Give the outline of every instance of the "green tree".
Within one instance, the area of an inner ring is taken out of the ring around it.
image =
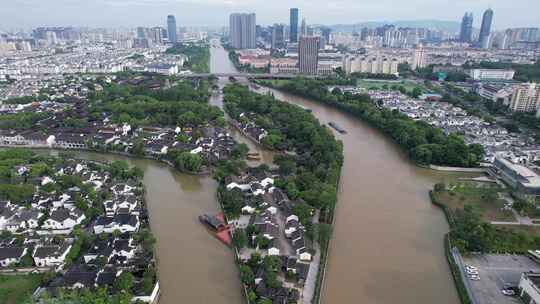
[[[446,185],[443,183],[436,183],[434,186],[434,191],[437,192],[441,192],[445,190],[446,189]]]
[[[132,274],[129,272],[122,272],[118,278],[116,280],[114,284],[115,289],[122,291],[126,291],[129,292],[133,286],[134,282],[134,278]]]
[[[252,270],[249,266],[245,265],[241,265],[240,268],[240,275],[242,283],[246,285],[251,286],[253,285],[255,280],[255,276]]]
[[[145,155],[145,149],[144,142],[141,140],[135,140],[133,145],[132,152],[135,155],[141,157]]]
[[[260,298],[257,302],[257,304],[272,304],[272,300],[271,300],[267,298]]]
[[[249,152],[249,147],[245,144],[244,143],[236,145],[232,152],[232,155],[234,158],[241,159],[245,158],[248,152]]]
[[[198,154],[194,154],[187,152],[182,152],[176,157],[175,162],[176,167],[180,169],[181,170],[193,172],[199,172],[202,166],[203,162],[202,157]]]
[[[411,95],[414,98],[418,98],[422,93],[422,89],[420,87],[416,87],[412,90]]]
[[[248,243],[248,240],[245,231],[242,229],[237,229],[234,234],[233,237],[233,243],[235,246],[236,247],[240,249],[246,247]]]
[[[149,266],[144,272],[143,274],[143,278],[142,287],[144,294],[149,295],[152,293],[154,286],[154,281],[156,274],[155,268],[153,266]]]

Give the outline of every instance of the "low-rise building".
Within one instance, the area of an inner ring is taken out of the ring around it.
[[[515,189],[516,194],[524,198],[534,198],[540,195],[540,176],[530,169],[523,165],[512,162],[502,157],[496,157],[493,165],[497,172],[496,172],[501,178],[504,181],[510,186]]]
[[[482,97],[492,101],[493,102],[500,103],[505,105],[509,105],[512,96],[515,89],[511,86],[503,86],[491,84],[483,84],[476,87],[476,92]]]
[[[272,58],[270,62],[270,73],[273,74],[298,74],[299,71],[298,66],[298,61],[297,59],[289,58]]]
[[[73,245],[65,244],[61,246],[57,245],[43,246],[39,246],[34,249],[32,256],[37,267],[46,267],[55,266],[59,265],[63,263],[70,250]]]
[[[529,304],[540,303],[540,273],[533,273],[527,272],[522,274],[518,287],[519,289],[519,296],[525,304]]]
[[[471,69],[469,72],[470,77],[474,80],[512,80],[514,76],[515,72],[514,70],[506,69]]]
[[[27,249],[28,248],[16,247],[2,247],[4,248],[0,248],[0,266],[3,267],[7,267],[13,264],[18,263],[19,263],[22,257],[26,255]]]

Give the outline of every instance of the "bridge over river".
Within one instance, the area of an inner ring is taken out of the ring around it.
[[[243,73],[237,72],[235,73],[210,73],[184,74],[176,75],[176,77],[185,78],[205,78],[213,76],[220,78],[225,77],[242,77],[254,79],[291,79],[297,77],[297,75],[291,74],[282,74],[260,73]],[[308,75],[304,75],[301,77],[310,78],[316,78],[322,76]]]

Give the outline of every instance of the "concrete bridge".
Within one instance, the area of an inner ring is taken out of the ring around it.
[[[242,78],[263,79],[292,79],[298,77],[298,75],[288,74],[281,74],[259,73],[213,73],[215,74],[209,73],[200,73],[196,74],[191,74],[175,75],[176,77],[183,78],[207,78],[213,76],[220,78],[231,77],[239,78],[244,77]],[[322,76],[314,75],[302,75],[302,77],[307,78],[316,78]]]

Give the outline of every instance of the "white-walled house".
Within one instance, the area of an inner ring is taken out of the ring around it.
[[[279,256],[280,254],[280,250],[276,247],[272,247],[268,249],[268,255],[273,256]]]
[[[251,214],[255,213],[256,209],[256,208],[253,207],[248,205],[245,205],[241,210],[243,214]]]
[[[235,188],[239,188],[240,190],[245,191],[250,190],[250,188],[251,188],[249,184],[245,184],[234,182],[232,182],[226,185],[227,190],[231,190]]]
[[[22,257],[26,255],[27,251],[27,248],[17,247],[4,247],[0,248],[0,267],[7,267],[13,264],[18,263],[19,263]]]
[[[261,185],[266,188],[267,186],[275,184],[274,183],[274,179],[270,177],[267,177],[260,181],[260,183]]]
[[[48,267],[60,265],[64,262],[66,257],[71,249],[72,245],[69,244],[65,244],[61,246],[56,245],[50,246],[39,246],[34,249],[32,256],[34,260],[36,266],[41,267]]]
[[[117,230],[122,233],[129,232],[135,232],[139,230],[140,222],[138,216],[131,214],[118,214],[113,217],[107,217],[105,216],[99,217],[94,226],[94,231],[96,234],[107,233],[112,233]]]
[[[130,193],[134,190],[134,187],[132,187],[126,184],[117,184],[112,187],[111,188],[111,189],[115,195],[124,195]]]
[[[134,257],[136,249],[136,247],[132,245],[133,243],[133,239],[118,239],[113,242],[113,254],[116,255],[122,256],[128,259],[128,260]]]
[[[310,253],[306,251],[299,254],[299,256],[300,260],[305,261],[311,261],[312,257]]]
[[[138,209],[136,210],[139,205],[139,201],[137,199],[134,195],[128,195],[124,196],[119,196],[113,200],[108,200],[103,203],[105,210],[106,216],[113,216],[121,209],[126,210],[129,214],[139,215]]]
[[[59,208],[52,211],[49,218],[45,220],[42,226],[43,229],[60,230],[70,230],[81,223],[86,218],[83,212],[77,209],[70,210],[65,208]]]
[[[29,229],[36,229],[39,225],[39,220],[43,215],[42,213],[36,210],[27,209],[23,208],[8,210],[3,212],[3,216],[0,219],[0,225],[2,230],[6,230],[12,233],[16,233],[18,231],[23,231]],[[8,216],[12,214],[11,218]],[[4,218],[4,216],[8,217],[8,218]]]

